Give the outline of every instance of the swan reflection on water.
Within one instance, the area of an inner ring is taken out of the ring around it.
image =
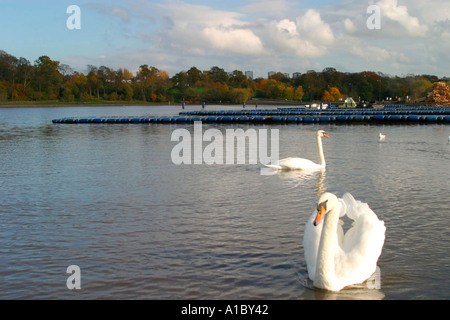
[[[268,167],[261,167],[261,175],[273,175],[277,174],[282,179],[294,183],[294,186],[290,187],[293,189],[306,184],[310,183],[312,179],[317,179],[315,185],[315,194],[317,197],[324,193],[327,189],[324,183],[326,174],[326,169],[324,168],[319,169],[299,170],[274,170]]]
[[[336,292],[315,288],[307,288],[302,294],[302,298],[306,300],[381,300],[385,298],[385,294],[380,290],[370,289],[366,288],[363,283],[359,288],[358,286],[347,288],[338,292]]]
[[[382,300],[385,298],[385,294],[381,289],[387,285],[385,279],[381,285],[381,274],[379,269],[365,282],[359,284],[355,284],[346,287],[340,291],[331,291],[315,287],[313,281],[309,277],[307,271],[305,271],[305,266],[301,266],[298,275],[298,281],[303,291],[300,297],[305,300]]]

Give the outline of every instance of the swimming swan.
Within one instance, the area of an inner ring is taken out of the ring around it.
[[[292,157],[279,160],[278,164],[274,165],[265,165],[268,167],[281,170],[301,170],[316,169],[320,169],[325,168],[326,164],[323,151],[322,142],[322,137],[329,137],[324,130],[319,130],[317,133],[317,142],[320,161],[321,163],[317,164],[307,159],[299,158],[294,158]]]
[[[332,291],[339,291],[347,286],[364,282],[376,271],[376,265],[384,244],[385,230],[384,222],[379,220],[376,215],[367,204],[356,200],[347,192],[341,200],[331,193],[323,193],[318,201],[317,212],[313,213],[306,224],[303,242],[305,258],[309,277],[313,282],[314,286],[320,288]],[[339,218],[346,215],[354,221],[352,227],[344,234],[342,227],[343,223]]]
[[[381,133],[379,133],[379,141],[385,141],[386,137],[386,135]]]

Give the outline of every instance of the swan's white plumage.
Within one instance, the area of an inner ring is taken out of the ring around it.
[[[283,170],[311,170],[322,169],[326,167],[326,164],[323,152],[322,140],[320,139],[323,137],[328,137],[324,130],[318,130],[316,135],[317,139],[317,144],[320,163],[318,164],[308,159],[291,157],[279,160],[277,164],[267,165],[266,166],[274,169]]]
[[[347,286],[361,283],[368,279],[376,270],[376,265],[384,243],[385,235],[385,229],[384,222],[379,220],[376,215],[367,204],[356,200],[347,192],[342,199],[337,199],[334,206],[335,214],[335,218],[338,219],[346,214],[350,219],[354,220],[352,227],[344,234],[341,220],[336,224],[336,228],[331,236],[333,237],[333,245],[327,248],[327,254],[334,255],[334,265],[328,265],[329,269],[323,270],[317,270],[317,263],[324,222],[323,222],[314,227],[313,222],[317,213],[313,213],[306,224],[303,243],[309,278],[316,283],[317,278],[325,274],[327,280],[324,288],[333,291],[338,291]],[[326,212],[325,219],[332,219],[330,212]],[[316,273],[319,273],[316,278]]]
[[[324,167],[318,164],[317,164],[312,161],[307,159],[290,157],[289,158],[281,159],[278,164],[279,165],[267,165],[270,167],[282,170],[284,169],[287,170],[292,170],[299,169],[303,170],[316,169],[320,169]]]

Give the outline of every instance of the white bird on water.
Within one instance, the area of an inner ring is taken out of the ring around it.
[[[326,166],[325,158],[324,156],[322,142],[322,137],[329,137],[324,130],[318,130],[316,136],[320,163],[318,164],[310,160],[301,158],[296,158],[292,157],[279,160],[278,164],[272,165],[265,165],[268,167],[280,170],[311,170],[324,169]]]
[[[380,221],[376,215],[367,204],[356,200],[348,192],[339,200],[334,194],[324,192],[317,202],[317,210],[311,216],[306,224],[303,242],[305,258],[309,277],[316,287],[332,291],[339,291],[347,286],[362,283],[372,276],[376,270],[378,260],[384,244],[386,228],[383,221]],[[342,226],[343,222],[339,218],[345,215],[354,221],[351,228],[344,233]]]
[[[381,133],[379,133],[379,141],[385,141],[386,137],[386,135]]]

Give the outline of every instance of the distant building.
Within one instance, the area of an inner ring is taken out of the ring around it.
[[[268,78],[270,78],[277,73],[274,71],[269,71],[268,74]]]
[[[283,73],[283,74],[285,78],[289,78],[290,74],[288,73]]]
[[[248,80],[253,80],[253,71],[245,71],[245,75]]]
[[[300,78],[301,74],[300,72],[294,72],[292,75],[292,79],[295,79]]]

